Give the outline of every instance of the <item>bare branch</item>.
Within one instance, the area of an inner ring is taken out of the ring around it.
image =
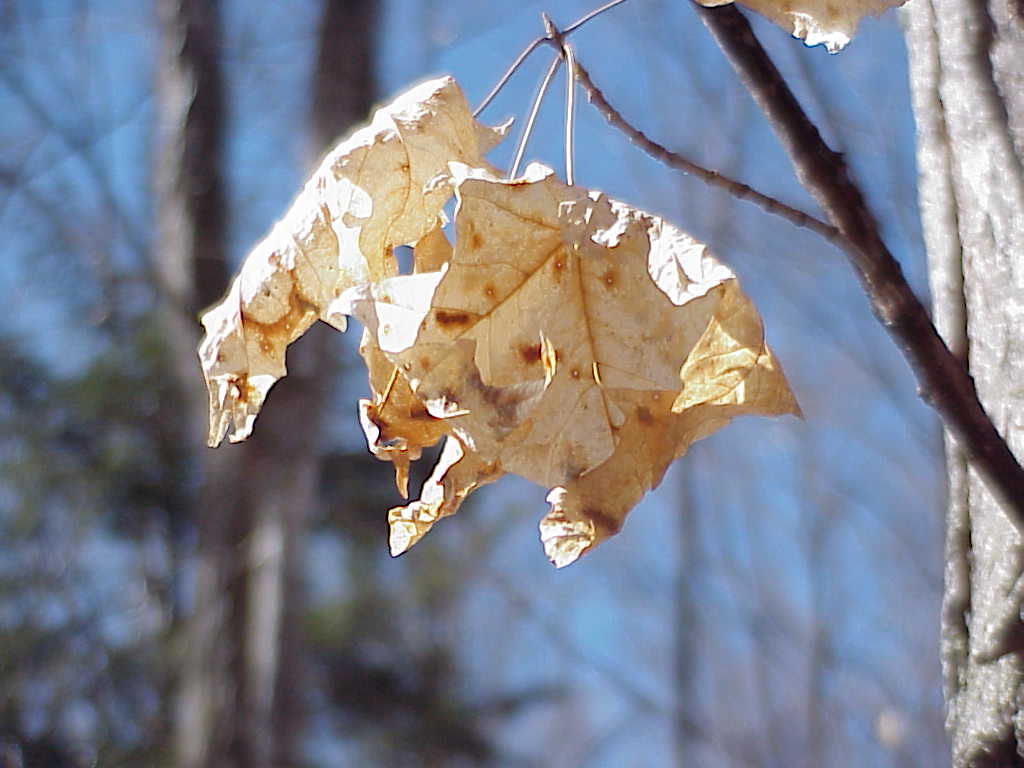
[[[692,4],[767,119],[789,155],[801,183],[811,193],[844,238],[843,247],[868,296],[874,312],[903,353],[918,379],[920,397],[937,411],[1014,524],[1024,531],[1024,472],[980,404],[973,380],[961,362],[947,347],[933,325],[926,310],[910,288],[899,265],[886,246],[858,187],[851,179],[841,155],[829,149],[754,34],[746,18],[733,6],[706,8]]]
[[[587,94],[588,99],[605,118],[608,123],[621,132],[635,145],[650,156],[672,169],[693,175],[710,185],[720,188],[738,199],[751,201],[768,212],[781,217],[793,224],[813,231],[841,248],[847,246],[838,229],[804,212],[783,203],[742,183],[720,173],[703,167],[668,149],[650,138],[627,121],[610,103],[594,82],[578,57],[575,64],[577,78]]]

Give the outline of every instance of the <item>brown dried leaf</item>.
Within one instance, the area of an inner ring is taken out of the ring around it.
[[[465,498],[475,489],[498,479],[501,475],[494,465],[482,462],[478,456],[466,450],[458,438],[449,436],[431,476],[424,485],[420,499],[408,505],[391,509],[388,514],[390,551],[393,556],[401,555],[419,541],[439,519],[454,514]]]
[[[682,366],[683,391],[673,398],[674,392],[617,391],[616,398],[629,417],[617,434],[619,439],[614,456],[593,471],[562,487],[554,488],[547,498],[552,508],[539,525],[546,554],[558,568],[568,564],[601,541],[619,531],[628,513],[648,490],[658,486],[671,461],[685,454],[691,444],[726,425],[732,417],[752,413],[764,415],[800,414],[800,410],[770,349],[764,344],[762,325],[752,304],[733,279],[723,286],[724,292],[707,329]]]
[[[397,488],[404,498],[408,498],[408,478],[410,462],[420,458],[423,448],[435,445],[447,432],[445,421],[431,415],[395,364],[391,363],[377,345],[374,337],[368,331],[363,334],[360,350],[368,369],[373,400],[361,399],[359,403],[360,420],[371,452],[380,459],[394,463]]]
[[[663,221],[600,195],[562,184],[541,166],[532,166],[524,179],[506,183],[481,170],[452,166],[458,199],[455,253],[428,296],[430,275],[395,278],[348,294],[348,311],[360,317],[433,416],[443,420],[458,441],[460,457],[440,464],[420,501],[392,511],[392,551],[405,551],[439,518],[451,514],[472,489],[509,471],[553,488],[542,532],[549,557],[561,567],[619,529],[630,508],[660,480],[669,463],[694,442],[741,413],[799,413],[783,374],[765,344],[760,319],[740,290],[733,274],[707,252],[706,247]]]
[[[319,318],[344,331],[345,315],[331,304],[345,289],[366,281],[378,281],[396,272],[392,248],[417,241],[435,229],[451,191],[448,185],[433,183],[452,160],[483,166],[483,155],[502,138],[505,128],[491,129],[475,123],[463,94],[453,79],[446,77],[418,85],[375,113],[373,120],[329,153],[285,216],[247,258],[224,300],[202,317],[207,334],[199,351],[210,394],[210,445],[217,445],[231,426],[231,442],[246,439],[270,386],[286,374],[285,348]]]
[[[414,273],[418,274],[438,271],[450,261],[453,250],[441,227],[435,227],[416,243],[414,250]]]
[[[823,44],[831,54],[845,47],[855,33],[861,20],[868,15],[878,16],[889,9],[903,4],[907,0],[736,0],[741,4],[763,15],[805,42],[809,46]],[[703,6],[714,7],[730,3],[734,0],[698,0]]]

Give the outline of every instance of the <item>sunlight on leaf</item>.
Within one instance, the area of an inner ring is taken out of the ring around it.
[[[392,248],[415,242],[436,227],[451,189],[429,184],[454,160],[483,165],[483,155],[502,138],[507,127],[488,129],[474,122],[463,94],[453,79],[446,77],[420,84],[377,111],[371,123],[330,151],[281,222],[250,253],[225,298],[202,317],[207,333],[199,352],[210,395],[210,445],[218,445],[229,428],[231,442],[243,440],[251,433],[254,421],[272,384],[286,374],[285,348],[319,318],[344,331],[346,316],[331,304],[348,287],[397,273]]]
[[[765,338],[761,319],[732,273],[699,242],[661,219],[587,189],[562,183],[547,167],[535,163],[517,180],[498,177],[482,157],[504,132],[476,125],[454,80],[443,79],[424,84],[377,113],[372,123],[331,152],[284,219],[247,259],[224,302],[203,317],[208,334],[199,350],[211,396],[211,444],[217,444],[233,421],[232,441],[246,438],[269,386],[284,374],[284,349],[319,317],[344,330],[346,317],[355,315],[365,326],[360,351],[369,373],[371,398],[359,401],[360,421],[371,453],[394,465],[396,486],[407,499],[410,463],[444,438],[440,459],[417,500],[388,512],[391,552],[400,555],[419,541],[439,519],[452,515],[475,489],[511,473],[548,487],[550,509],[539,525],[545,552],[557,567],[568,565],[621,528],[629,512],[691,445],[740,415],[801,413]],[[393,248],[413,245],[412,274],[399,275]],[[444,234],[444,206],[455,195],[454,246]]]
[[[807,46],[824,45],[830,53],[836,53],[847,45],[854,35],[861,20],[868,15],[878,16],[887,10],[903,4],[907,0],[737,0],[738,3],[763,15],[805,42]],[[734,0],[698,0],[703,6],[714,7],[729,4]]]
[[[509,472],[554,488],[549,497],[553,507],[540,526],[546,552],[555,565],[563,566],[620,529],[628,512],[690,445],[743,413],[800,413],[778,364],[765,344],[760,319],[738,286],[735,276],[700,244],[662,220],[587,190],[564,185],[544,166],[532,165],[524,178],[506,182],[483,170],[452,164],[457,199],[455,251],[429,297],[424,275],[394,278],[348,293],[349,311],[359,317],[431,416],[442,421],[454,437],[419,501],[391,511],[392,551],[402,552],[421,538],[437,519],[452,514],[474,488]]]

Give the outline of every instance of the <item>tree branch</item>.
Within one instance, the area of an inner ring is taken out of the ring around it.
[[[583,64],[576,59],[576,78],[586,93],[589,101],[611,126],[623,133],[632,143],[654,159],[675,170],[694,175],[709,185],[719,187],[735,198],[752,202],[767,212],[780,216],[797,226],[809,229],[840,247],[844,247],[843,238],[838,229],[798,209],[794,208],[752,188],[748,185],[713,170],[707,169],[670,150],[652,139],[628,122],[610,103],[592,79]]]
[[[871,303],[873,311],[903,353],[918,379],[920,397],[936,410],[1017,529],[1024,532],[1024,472],[980,404],[973,380],[960,360],[950,352],[930,320],[927,311],[910,289],[899,265],[885,245],[861,193],[849,175],[841,155],[829,149],[757,39],[745,17],[732,5],[708,9],[694,3],[694,8],[756,102],[789,155],[801,184],[809,191],[847,242],[841,244]]]

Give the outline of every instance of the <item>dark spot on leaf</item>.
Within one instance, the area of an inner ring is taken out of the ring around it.
[[[618,281],[618,276],[617,271],[613,268],[609,268],[602,277],[602,280],[605,285],[610,288],[615,286]]]
[[[434,418],[422,403],[416,401],[410,408],[410,418],[415,419],[423,419],[428,420]]]
[[[488,282],[484,287],[483,291],[485,296],[489,298],[493,298],[495,296],[496,292],[494,285]]]
[[[589,519],[593,523],[600,533],[611,535],[616,533],[622,528],[622,521],[611,516],[599,509],[595,508],[585,508],[582,513],[585,518]]]
[[[424,356],[419,359],[419,366],[423,371],[427,371],[431,368],[432,362],[428,357]]]
[[[495,418],[489,422],[491,426],[500,432],[506,431],[517,425],[520,419],[520,407],[531,395],[529,390],[517,387],[493,387],[483,382],[478,373],[474,370],[465,380],[466,384],[476,390],[482,400],[493,409]]]
[[[642,424],[647,425],[653,424],[654,420],[653,416],[650,411],[650,410],[643,406],[639,406],[636,411],[637,418]]]
[[[484,244],[484,239],[477,231],[473,231],[470,237],[470,244],[471,250],[477,250],[481,248]]]
[[[583,469],[571,459],[567,463],[565,469],[565,474],[568,479],[572,481],[578,480],[583,474]]]
[[[578,368],[575,368],[571,369],[570,374],[573,379],[579,379],[581,375],[579,370]]]
[[[470,323],[470,316],[468,313],[459,311],[436,310],[435,319],[440,326],[447,328],[461,327]]]
[[[539,343],[534,345],[526,344],[520,345],[518,349],[521,359],[528,364],[533,364],[539,362],[541,358],[541,346]]]
[[[251,385],[249,384],[247,375],[241,377],[235,382],[238,391],[237,394],[237,398],[238,402],[244,404],[249,402],[250,395],[252,391]]]

